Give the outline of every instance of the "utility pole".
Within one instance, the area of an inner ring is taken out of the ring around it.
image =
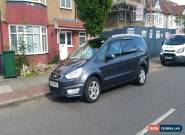
[[[2,16],[1,11],[0,9],[0,40],[2,41],[0,41],[2,52],[3,50],[3,38],[2,33],[3,35],[2,30],[2,21],[1,16],[2,18],[1,14]]]

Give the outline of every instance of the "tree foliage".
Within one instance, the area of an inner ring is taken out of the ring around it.
[[[79,18],[85,23],[85,27],[88,32],[91,36],[95,36],[101,33],[103,29],[104,25],[110,10],[112,2],[112,0],[75,0],[75,1],[77,5],[77,13]]]

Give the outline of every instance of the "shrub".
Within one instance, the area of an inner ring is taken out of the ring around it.
[[[60,63],[60,59],[59,55],[56,55],[52,61],[48,63],[51,64],[56,64]]]

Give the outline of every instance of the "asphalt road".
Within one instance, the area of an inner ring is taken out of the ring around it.
[[[134,135],[140,131],[146,126],[154,121],[169,110],[169,109],[174,108],[175,110],[172,114],[165,118],[161,123],[166,124],[181,124],[183,127],[183,131],[177,135],[185,135],[185,66],[172,66],[160,69],[152,72],[148,75],[148,79],[146,85],[142,87],[139,87],[131,85],[126,85],[122,87],[116,88],[102,94],[98,103],[90,104],[84,103],[76,99],[72,100],[60,99],[55,100],[50,97],[46,98],[43,98],[21,104],[0,109],[0,135]],[[168,135],[175,135],[175,133],[165,133]],[[153,134],[148,131],[148,135]]]

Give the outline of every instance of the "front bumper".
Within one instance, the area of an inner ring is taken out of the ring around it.
[[[174,54],[162,54],[164,55],[160,55],[160,60],[164,62],[171,62],[180,63],[184,63],[185,61],[185,56],[177,56]],[[169,58],[170,58],[170,59],[169,60]]]
[[[83,96],[84,85],[78,82],[80,81],[76,80],[69,80],[65,81],[67,80],[64,81],[60,80],[62,81],[55,80],[50,78],[49,81],[52,81],[58,83],[58,87],[57,88],[50,85],[49,84],[50,93],[57,96],[66,97],[68,98],[73,97],[79,97]],[[68,90],[76,90],[74,89],[79,89],[79,92],[74,94],[72,94],[68,93]]]

